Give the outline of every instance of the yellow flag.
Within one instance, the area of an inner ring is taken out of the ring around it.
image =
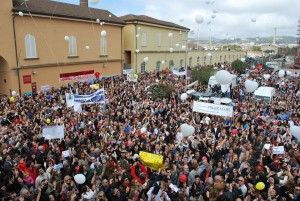
[[[163,164],[163,157],[162,155],[154,154],[146,152],[140,151],[139,154],[140,158],[145,165],[154,170],[159,170],[157,169],[162,168],[164,167]]]

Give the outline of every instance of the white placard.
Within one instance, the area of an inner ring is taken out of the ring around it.
[[[42,134],[45,139],[63,139],[64,137],[64,127],[63,125],[61,126],[49,126],[43,127],[43,132]]]
[[[57,170],[59,170],[63,168],[63,164],[62,163],[58,163],[60,164],[54,165],[54,169]]]
[[[134,74],[134,69],[125,69],[127,70],[123,70],[123,74],[127,74],[125,75],[130,74]]]
[[[274,146],[273,149],[273,154],[284,154],[284,146]]]
[[[268,150],[270,148],[270,144],[265,144],[263,148]]]
[[[64,157],[70,157],[70,151],[68,150],[64,150],[66,151],[62,151],[63,158]]]
[[[173,72],[173,74],[178,76],[182,76],[186,75],[186,71],[180,72],[176,70],[173,70],[172,74]]]
[[[193,106],[193,112],[196,112],[208,114],[220,116],[223,116],[232,117],[233,113],[233,107],[231,106],[224,105],[220,105],[209,103],[194,101]]]
[[[52,90],[51,89],[51,86],[49,85],[45,85],[41,86],[41,92],[48,91]]]

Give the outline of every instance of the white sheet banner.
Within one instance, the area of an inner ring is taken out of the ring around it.
[[[186,71],[180,72],[176,70],[173,70],[173,74],[178,76],[182,76],[186,75]]]
[[[284,154],[284,146],[274,146],[272,150],[273,150],[273,154]]]
[[[83,104],[103,103],[105,103],[105,94],[104,89],[100,89],[95,92],[91,94],[87,95],[76,95],[68,93],[66,93],[66,101],[67,107],[71,107],[74,106],[74,102],[80,103]]]
[[[80,114],[81,112],[82,114],[82,108],[81,103],[75,102],[74,103],[74,112],[76,112]]]
[[[220,116],[225,116],[232,117],[233,113],[233,107],[231,106],[224,105],[220,105],[209,103],[194,101],[193,106],[193,111],[196,112],[208,114]]]
[[[47,126],[43,127],[43,132],[42,134],[45,139],[63,139],[64,137],[64,126]]]

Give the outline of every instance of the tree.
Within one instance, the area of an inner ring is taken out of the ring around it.
[[[194,81],[197,81],[197,79],[199,83],[204,84],[208,84],[208,83],[210,76],[214,75],[214,69],[208,67],[204,67],[200,68],[201,67],[196,67],[192,69],[191,76]]]
[[[260,46],[252,46],[251,49],[253,51],[262,51]]]
[[[240,60],[236,59],[238,60],[233,61],[231,65],[232,69],[233,69],[238,72],[240,73],[244,73],[246,68],[247,64],[246,64]]]
[[[149,87],[149,89],[148,89],[151,94],[151,97],[155,99],[161,99],[170,97],[171,94],[173,90],[173,86],[162,83],[157,83],[159,84],[154,84]]]

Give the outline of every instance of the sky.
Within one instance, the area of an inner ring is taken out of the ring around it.
[[[94,5],[89,4],[91,7],[108,10],[116,16],[121,16],[129,14],[140,15],[146,15],[161,20],[172,22],[187,27],[195,33],[189,35],[192,37],[207,38],[212,37],[220,39],[228,39],[254,37],[265,37],[274,35],[274,28],[277,27],[277,36],[292,36],[297,37],[298,21],[300,18],[300,0],[88,0],[100,2]],[[55,0],[62,2],[70,3],[78,5],[80,0]],[[203,23],[196,23],[195,16],[203,16]],[[213,14],[215,14],[215,18],[211,19]]]

